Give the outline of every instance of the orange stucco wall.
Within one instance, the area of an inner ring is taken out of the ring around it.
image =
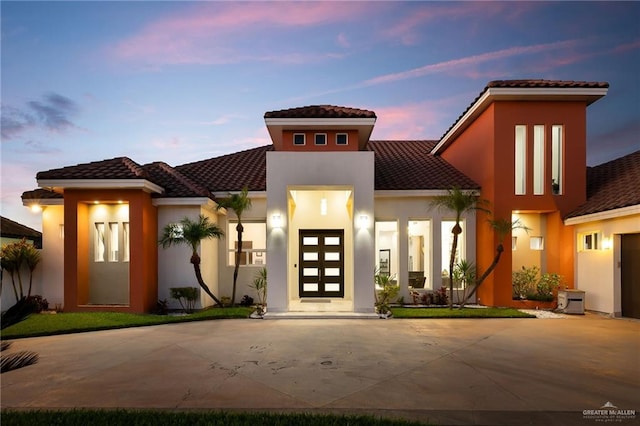
[[[64,285],[65,303],[64,310],[69,311],[92,311],[96,310],[134,312],[148,312],[155,306],[157,299],[157,220],[156,208],[151,204],[151,195],[141,190],[97,190],[93,189],[83,190],[66,189],[64,193],[65,224]],[[130,250],[129,275],[130,285],[129,306],[103,306],[87,305],[89,298],[89,227],[89,205],[95,201],[102,203],[116,203],[120,201],[129,204]]]
[[[545,244],[544,261],[547,271],[560,273],[564,276],[566,285],[573,286],[573,231],[563,225],[562,217],[586,201],[586,104],[582,102],[522,101],[501,101],[493,103],[441,154],[443,158],[462,171],[481,185],[481,197],[490,201],[493,217],[509,219],[513,211],[534,212],[546,215],[547,233]],[[505,250],[499,265],[478,291],[481,304],[499,306],[511,305],[511,274],[512,255],[508,236],[505,240]],[[553,195],[551,187],[551,125],[564,125],[564,155],[563,195]],[[533,195],[533,125],[545,125],[545,180],[547,184],[544,195]],[[514,134],[516,125],[527,125],[527,176],[526,195],[515,195],[515,153]],[[486,222],[486,215],[478,212],[477,251],[477,263],[479,271],[483,271],[492,261],[497,243],[496,237]]]
[[[358,130],[338,130],[340,131],[318,129],[318,130],[283,131],[282,147],[278,150],[287,151],[358,151]],[[336,145],[336,133],[344,133],[348,134],[348,145]],[[293,145],[293,134],[305,133],[305,145]],[[327,134],[327,145],[315,145],[315,133]]]

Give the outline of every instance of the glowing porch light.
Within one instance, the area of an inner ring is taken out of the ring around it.
[[[320,214],[324,216],[327,215],[327,207],[328,207],[327,203],[327,199],[323,197],[320,201]]]

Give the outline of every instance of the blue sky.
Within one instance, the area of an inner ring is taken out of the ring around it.
[[[315,104],[335,104],[374,110],[378,118],[372,139],[439,139],[491,79],[535,78],[610,82],[609,95],[588,108],[588,163],[592,166],[640,149],[640,3],[636,2],[202,2],[143,1],[81,2],[1,2],[2,76],[1,215],[41,230],[40,218],[21,205],[20,193],[36,188],[35,176],[38,171],[125,155],[140,164],[161,160],[173,166],[271,143],[262,118],[265,111]]]

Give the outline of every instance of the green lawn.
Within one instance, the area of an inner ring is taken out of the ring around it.
[[[211,308],[190,315],[178,316],[105,312],[42,314],[36,314],[32,315],[24,321],[2,330],[0,335],[1,339],[10,339],[91,331],[120,328],[154,325],[182,322],[229,318],[247,318],[254,309],[247,307],[235,307],[233,308]]]
[[[399,307],[390,308],[394,318],[535,318],[535,316],[525,313],[513,308],[466,308],[460,309],[456,308],[450,309],[448,307],[438,308],[421,308]]]
[[[2,426],[56,425],[75,426],[110,426],[114,425],[141,426],[173,425],[178,426],[252,426],[256,425],[265,426],[411,426],[425,425],[424,423],[412,422],[402,420],[386,419],[370,416],[350,416],[290,413],[289,414],[253,413],[199,412],[180,412],[156,410],[152,411],[124,410],[83,410],[61,411],[16,411],[2,410]]]

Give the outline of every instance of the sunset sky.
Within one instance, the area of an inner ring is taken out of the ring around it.
[[[130,1],[92,2],[1,2],[2,76],[1,215],[41,230],[40,218],[22,206],[20,194],[37,187],[35,176],[38,171],[125,155],[140,164],[161,160],[173,166],[271,143],[262,117],[266,111],[316,104],[333,104],[374,110],[378,117],[372,139],[439,139],[491,80],[533,78],[610,82],[609,94],[588,108],[588,165],[595,165],[640,149],[640,2],[216,2]]]

